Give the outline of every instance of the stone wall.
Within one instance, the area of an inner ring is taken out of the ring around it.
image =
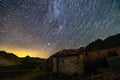
[[[107,59],[108,64],[111,69],[111,70],[116,71],[120,71],[120,57],[113,57],[115,58]]]
[[[82,74],[83,70],[84,72],[84,67],[83,62],[80,58],[79,56],[71,56],[73,57],[68,57],[64,59],[64,67],[65,65],[64,69],[66,74],[76,74],[74,73]]]
[[[59,70],[59,72],[70,75],[78,73],[76,74],[82,74],[84,71],[83,56],[73,56],[69,57],[59,58],[59,65],[58,67],[58,60],[57,62],[58,59],[56,58],[54,58],[52,59],[53,63],[53,72],[56,72],[54,73],[58,72],[58,68]]]
[[[100,58],[102,58],[106,57],[107,58],[108,57],[107,54],[112,51],[116,51],[120,57],[120,47],[117,48],[114,48],[102,50],[100,50],[88,52],[88,57],[89,61],[94,61]]]

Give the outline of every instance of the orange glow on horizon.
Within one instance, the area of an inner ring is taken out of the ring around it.
[[[9,53],[13,53],[17,56],[19,57],[23,57],[27,56],[34,57],[45,58],[47,58],[51,55],[47,52],[41,52],[34,50],[32,50],[28,49],[30,50],[26,49],[28,50],[17,48],[3,47],[4,46],[0,47],[0,51],[5,51]]]

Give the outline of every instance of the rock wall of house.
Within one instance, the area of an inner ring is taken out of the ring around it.
[[[88,52],[88,57],[89,61],[95,61],[97,59],[106,57],[107,59],[107,55],[109,52],[116,51],[120,57],[120,47],[117,48],[114,48],[102,50],[100,50]]]
[[[76,74],[74,73],[82,74],[84,72],[84,68],[83,61],[81,60],[79,56],[71,56],[73,57],[68,57],[64,59],[64,70],[66,74]]]

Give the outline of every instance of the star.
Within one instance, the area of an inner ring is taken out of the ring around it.
[[[52,44],[50,43],[46,44],[49,46]]]

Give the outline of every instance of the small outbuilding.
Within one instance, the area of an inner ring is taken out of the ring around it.
[[[59,52],[55,54],[50,57],[50,60],[52,64],[52,71],[55,73],[60,73],[70,75],[77,74],[82,75],[84,72],[84,68],[85,60],[87,59],[86,56],[87,54],[84,48],[80,48],[82,49],[74,49],[64,50]]]

